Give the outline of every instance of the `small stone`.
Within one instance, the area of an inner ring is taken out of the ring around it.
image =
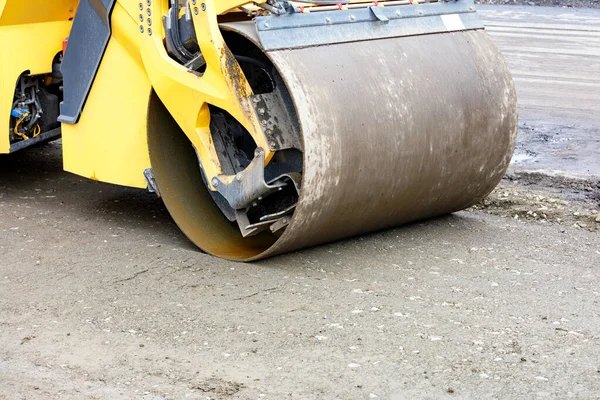
[[[499,284],[495,282],[491,282],[490,286],[491,285],[493,287],[498,287],[499,285]]]
[[[369,398],[378,398],[379,396],[373,393],[370,393],[369,396]]]
[[[351,368],[356,369],[354,368],[359,368],[360,366],[360,364],[356,363],[352,363],[348,364],[348,367]]]
[[[600,223],[600,215],[599,215],[595,218],[595,222]]]
[[[536,376],[535,379],[539,381],[548,381],[548,378],[546,378],[542,376]]]

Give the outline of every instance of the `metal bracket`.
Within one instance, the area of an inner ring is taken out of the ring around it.
[[[265,230],[269,230],[273,233],[279,232],[290,223],[291,216],[296,207],[295,203],[279,211],[262,216],[258,222],[250,223],[248,216],[248,209],[235,211],[237,222],[243,237],[253,236]],[[293,173],[284,174],[277,177],[272,182],[282,183],[284,187],[291,184],[299,196],[301,181],[301,173]],[[278,190],[282,190],[281,186]]]
[[[384,13],[382,8],[377,6],[372,6],[368,8],[378,20],[384,23],[388,23],[389,22],[389,18]]]
[[[258,94],[251,96],[253,104],[262,127],[268,140],[268,144],[271,151],[281,150],[291,148],[302,149],[302,144],[300,140],[300,133],[293,105],[285,101],[279,89],[272,92],[263,94]],[[277,83],[278,87],[284,83],[282,81]]]
[[[11,144],[9,153],[12,153],[21,149],[32,146],[36,144],[58,138],[61,134],[61,127],[42,133],[37,136],[30,138],[27,140],[22,140],[15,143]]]
[[[198,53],[198,55],[184,65],[187,68],[194,71],[198,71],[201,67],[205,65],[206,63],[204,56],[200,53]]]
[[[355,9],[263,16],[255,17],[257,33],[264,51],[291,49],[351,42],[440,33],[461,30],[475,30],[484,28],[476,13],[472,0],[460,0],[462,1],[428,3],[409,5],[397,5],[382,7],[373,6]]]
[[[270,185],[265,182],[264,175],[264,167],[265,155],[263,149],[257,148],[255,152],[255,156],[247,168],[242,171],[237,173],[231,181],[226,181],[223,175],[212,178],[212,184],[223,197],[227,200],[231,207],[237,210],[242,209],[248,206],[258,199],[260,199],[264,196],[277,191],[280,187],[284,187],[286,183],[276,182]]]
[[[148,192],[153,193],[155,193],[158,197],[162,197],[161,196],[156,183],[155,177],[154,177],[152,168],[146,168],[143,173],[148,185]]]

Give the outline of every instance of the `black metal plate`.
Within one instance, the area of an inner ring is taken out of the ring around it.
[[[64,98],[60,108],[61,113],[58,119],[61,123],[73,124],[77,123],[92,85],[107,46],[111,35],[110,16],[117,0],[85,0],[80,1],[70,34],[68,43],[61,69],[64,82]]]

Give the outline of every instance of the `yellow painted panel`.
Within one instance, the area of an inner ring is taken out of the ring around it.
[[[28,71],[32,75],[51,73],[53,58],[62,50],[62,42],[68,35],[71,25],[70,20],[60,21],[22,25],[0,26],[0,153],[7,153],[10,147],[8,131],[9,130],[10,114],[17,79],[23,72]]]
[[[131,57],[125,47],[113,37],[109,42],[103,59],[79,121],[76,125],[62,124],[63,140],[63,161],[65,170],[85,177],[110,183],[143,188],[147,186],[142,172],[150,166],[147,144],[146,122],[149,97],[151,92],[151,85],[145,71],[138,61]]]
[[[22,0],[0,0],[0,26],[29,24],[56,21],[67,21],[75,16],[76,8],[79,0],[30,0],[26,1]]]

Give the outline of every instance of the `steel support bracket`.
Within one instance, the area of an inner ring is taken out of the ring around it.
[[[389,18],[386,16],[381,7],[376,6],[372,6],[368,8],[378,20],[384,23],[389,23]]]

